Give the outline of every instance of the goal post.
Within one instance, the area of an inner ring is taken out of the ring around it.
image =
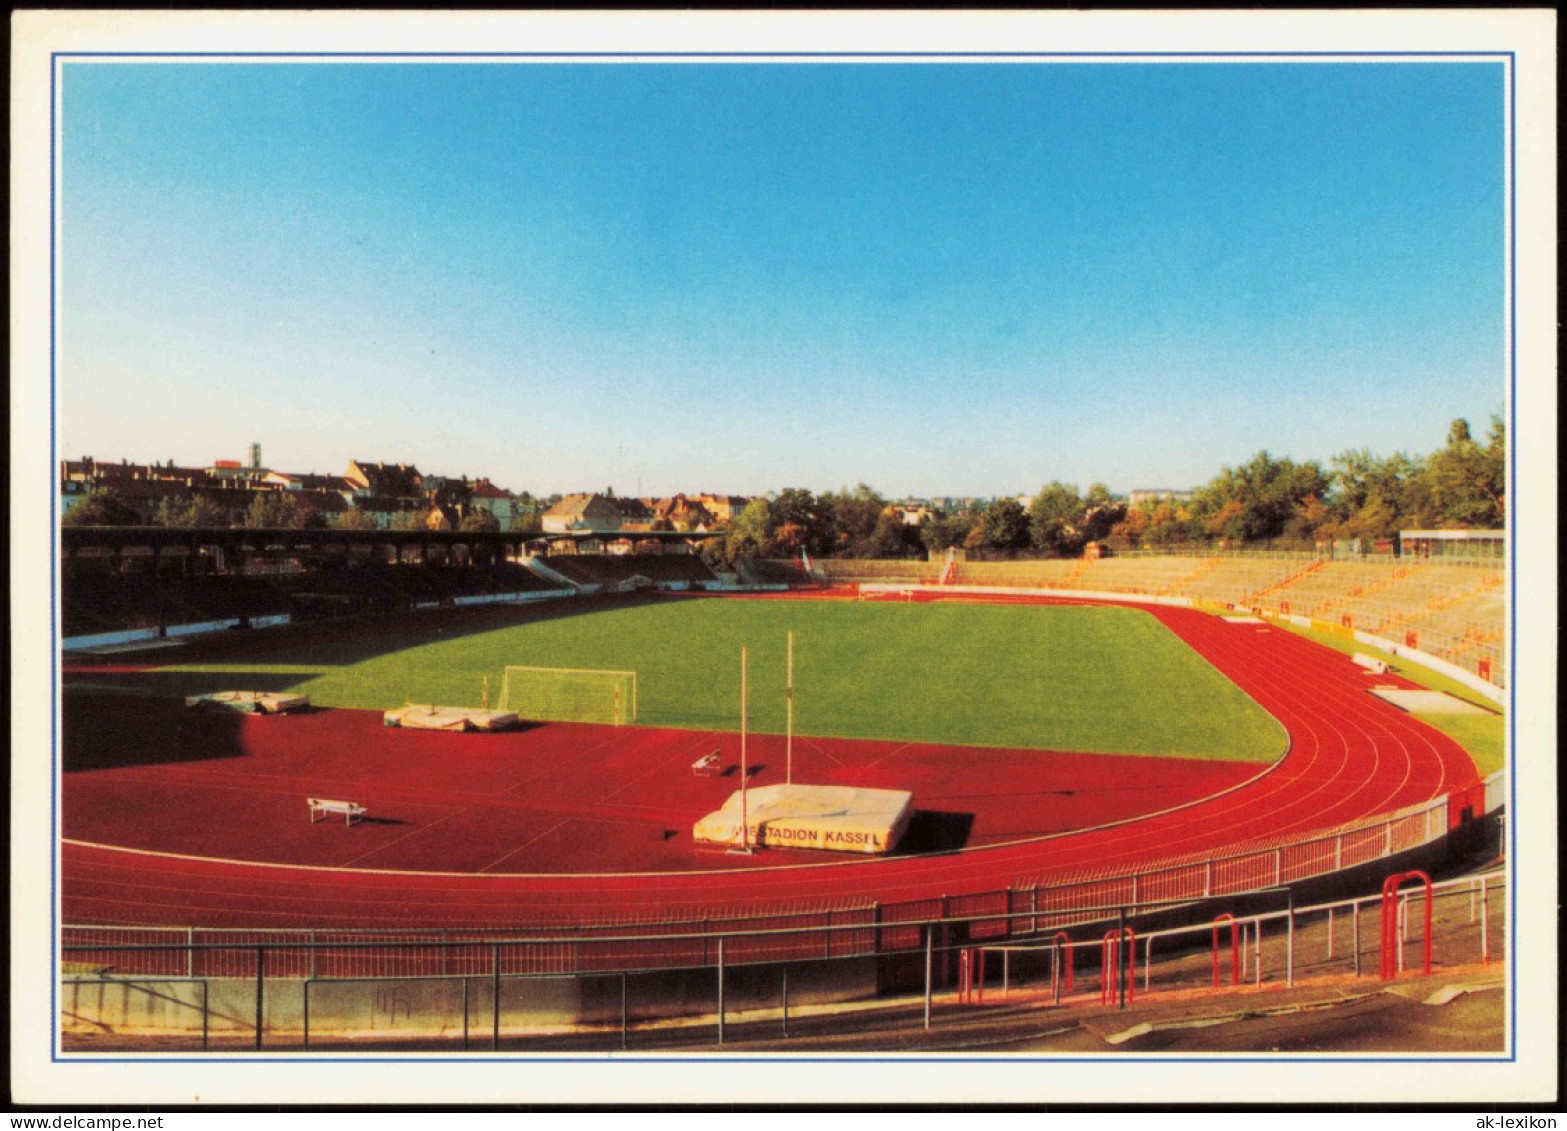
[[[523,720],[580,722],[619,725],[635,724],[637,717],[637,672],[631,671],[514,666],[504,668],[498,706],[501,711],[513,713]]]

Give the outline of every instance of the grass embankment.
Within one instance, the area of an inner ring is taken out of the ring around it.
[[[1481,775],[1488,775],[1505,767],[1506,719],[1498,704],[1484,695],[1451,678],[1410,660],[1363,643],[1337,632],[1308,628],[1278,620],[1280,626],[1330,648],[1348,654],[1360,653],[1382,660],[1398,674],[1432,690],[1442,691],[1482,708],[1488,713],[1481,715],[1466,715],[1415,713],[1415,717],[1453,738],[1468,752]]]
[[[1276,721],[1154,618],[1138,610],[1079,607],[1001,607],[691,599],[599,606],[584,615],[560,615],[547,608],[521,614],[519,623],[366,653],[304,636],[262,663],[221,664],[224,673],[263,673],[325,706],[384,708],[412,701],[478,706],[485,676],[495,703],[506,664],[638,671],[639,724],[719,730],[738,729],[741,646],[749,650],[750,728],[778,734],[785,730],[785,633],[795,633],[796,734],[1265,762],[1282,754],[1285,736]],[[186,665],[184,671],[216,670],[218,665]]]

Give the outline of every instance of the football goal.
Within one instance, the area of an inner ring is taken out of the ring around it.
[[[633,671],[507,666],[504,671],[498,708],[523,720],[584,722],[617,725],[633,724],[637,717],[637,673]]]

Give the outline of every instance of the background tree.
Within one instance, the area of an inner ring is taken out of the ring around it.
[[[301,524],[302,516],[298,503],[288,492],[280,491],[259,491],[247,509],[243,525],[248,528],[259,529],[273,529],[296,528]]]
[[[814,555],[827,554],[837,533],[831,500],[818,500],[809,489],[785,488],[770,503],[767,537],[763,549],[766,556],[791,557],[803,549]]]
[[[1282,535],[1285,540],[1298,543],[1316,543],[1332,525],[1332,515],[1324,501],[1313,493],[1307,496],[1298,503],[1292,516],[1287,520]]]
[[[376,518],[371,514],[355,506],[351,506],[339,512],[330,519],[328,524],[332,529],[353,530],[372,530],[378,528],[379,524]]]
[[[109,488],[96,487],[89,490],[81,500],[61,517],[61,525],[102,526],[116,526],[141,525],[141,519],[138,513]]]
[[[1115,499],[1103,483],[1093,483],[1086,495],[1080,495],[1075,486],[1053,481],[1035,496],[1029,506],[1030,533],[1034,547],[1042,551],[1066,557],[1078,556],[1088,542],[1105,541],[1113,528],[1126,517],[1126,505]]]
[[[903,555],[906,549],[900,532],[883,519],[890,519],[886,500],[866,484],[860,483],[854,489],[825,494],[816,501],[816,532],[819,545],[825,541],[824,551],[847,557],[868,558]]]
[[[500,532],[500,522],[491,512],[484,510],[472,510],[460,520],[458,530],[465,532]]]
[[[863,552],[860,556],[871,558],[901,558],[920,555],[923,549],[919,534],[919,529],[904,522],[900,514],[885,510],[878,518],[874,527],[862,548]]]
[[[1148,547],[1166,549],[1173,547],[1198,543],[1202,541],[1205,533],[1202,523],[1188,507],[1167,500],[1157,503],[1148,513],[1148,521],[1141,538],[1142,544]]]
[[[1279,538],[1299,515],[1301,506],[1308,497],[1322,498],[1331,486],[1330,480],[1318,464],[1312,461],[1297,465],[1288,459],[1276,460],[1264,449],[1246,464],[1236,468],[1225,467],[1219,476],[1194,495],[1194,510],[1204,521],[1208,534],[1235,542],[1250,542]]]
[[[730,562],[743,558],[760,557],[768,544],[772,522],[772,506],[766,498],[755,498],[750,501],[741,513],[734,518],[725,540],[725,557]]]
[[[938,514],[927,520],[919,529],[919,537],[925,548],[932,553],[944,553],[948,548],[963,546],[966,538],[975,525],[975,517],[972,513],[960,512]]]
[[[1139,548],[1150,524],[1150,512],[1142,507],[1126,509],[1123,517],[1111,527],[1106,540],[1113,549],[1126,550]]]
[[[1054,481],[1039,490],[1032,500],[1028,509],[1030,536],[1034,548],[1059,556],[1073,556],[1080,551],[1084,541],[1081,537],[1079,527],[1086,510],[1084,503],[1076,487]]]
[[[1331,462],[1333,520],[1326,533],[1335,538],[1382,537],[1396,529],[1400,518],[1398,503],[1401,493],[1396,466],[1391,460],[1384,460],[1365,449],[1354,449],[1337,454]]]
[[[153,525],[174,528],[206,528],[228,526],[227,518],[222,508],[204,496],[191,495],[184,497],[172,497],[161,499],[153,515]]]
[[[995,550],[1013,550],[1025,548],[1030,544],[1030,529],[1028,513],[1014,498],[1002,498],[994,501],[982,511],[976,524],[965,542],[966,547]]]
[[[716,572],[728,572],[734,569],[734,563],[729,554],[728,538],[706,538],[700,545],[697,551],[698,556],[707,567]]]
[[[1425,483],[1425,463],[1401,453],[1382,459],[1364,448],[1340,453],[1331,462],[1331,491],[1326,501],[1331,518],[1318,529],[1322,537],[1342,539],[1359,538],[1375,539],[1389,537],[1399,529],[1424,527],[1431,522],[1429,492]]]
[[[513,495],[514,507],[511,530],[515,532],[536,533],[542,531],[542,515],[553,503],[559,501],[558,497],[548,500],[536,497],[526,490]]]
[[[328,515],[321,509],[316,500],[310,498],[296,499],[296,511],[295,524],[298,528],[309,529],[325,529],[328,524]]]
[[[1127,516],[1127,503],[1113,497],[1107,486],[1101,483],[1092,483],[1083,498],[1084,512],[1081,521],[1081,532],[1085,542],[1104,542],[1112,529]]]
[[[1427,476],[1432,499],[1442,525],[1496,529],[1505,524],[1505,425],[1499,417],[1493,417],[1488,443],[1483,447],[1473,439],[1467,421],[1460,419],[1452,422],[1446,446],[1431,455],[1427,464]]]

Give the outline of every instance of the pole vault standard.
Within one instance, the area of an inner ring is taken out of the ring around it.
[[[747,792],[748,765],[747,756],[747,649],[742,645],[741,652],[741,685],[740,730],[741,829],[741,846],[739,852],[749,854],[751,850],[749,842],[748,827]]]
[[[787,635],[786,717],[786,784],[792,784],[792,743],[793,721],[793,635],[791,630]]]

